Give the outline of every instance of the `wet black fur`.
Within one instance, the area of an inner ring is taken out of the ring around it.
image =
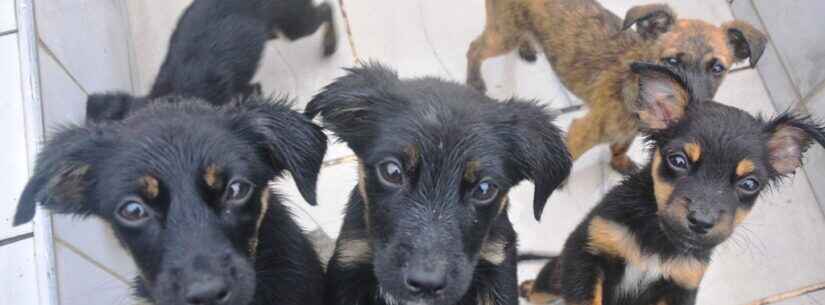
[[[325,301],[329,304],[388,304],[387,294],[401,304],[479,304],[479,295],[486,297],[490,304],[517,304],[515,257],[516,236],[505,209],[498,213],[507,190],[524,180],[532,180],[536,185],[534,204],[537,218],[551,193],[569,173],[571,162],[559,130],[552,123],[553,118],[546,109],[535,102],[513,99],[503,102],[493,100],[465,86],[435,78],[400,79],[394,71],[375,63],[353,69],[328,86],[309,103],[306,110],[310,117],[321,113],[325,125],[353,149],[365,170],[365,184],[368,200],[366,205],[356,187],[350,198],[335,253],[328,264]],[[442,293],[429,294],[414,293],[405,288],[405,281],[411,270],[446,268],[446,286]],[[404,169],[404,187],[394,189],[384,186],[377,178],[377,166],[388,157],[398,160]],[[355,265],[343,265],[339,262],[341,247],[354,239],[368,242],[372,253],[366,261]],[[483,177],[488,177],[500,187],[498,198],[487,206],[477,206],[470,200],[470,193]],[[503,241],[503,262],[497,265],[481,258],[479,251],[485,241]],[[478,174],[474,181],[466,181],[463,176],[469,160],[479,160]],[[409,147],[414,147],[414,160],[409,155]]]
[[[786,112],[768,120],[753,116],[741,110],[709,100],[709,91],[699,92],[694,85],[691,99],[684,118],[662,130],[646,130],[652,155],[658,149],[663,152],[660,175],[675,187],[671,200],[675,197],[689,198],[691,207],[707,208],[703,204],[712,204],[712,213],[734,213],[737,208],[751,209],[760,192],[784,176],[776,172],[769,162],[770,153],[766,145],[772,134],[783,126],[793,126],[803,131],[803,141],[797,143],[802,154],[813,141],[825,146],[825,128],[808,117]],[[593,298],[597,274],[604,275],[603,304],[655,304],[664,299],[667,305],[694,304],[697,290],[685,288],[671,281],[660,278],[637,295],[620,297],[614,292],[624,273],[625,263],[623,259],[593,254],[588,249],[588,227],[595,216],[624,225],[633,233],[645,254],[658,254],[664,259],[679,256],[690,256],[709,264],[713,249],[728,237],[703,237],[676,225],[658,215],[650,163],[642,170],[627,178],[605,195],[604,199],[591,211],[567,239],[560,257],[555,257],[541,270],[534,283],[534,290],[563,296],[568,304],[581,304]],[[689,173],[677,174],[666,163],[667,151],[679,151],[685,141],[698,141],[702,147],[702,158],[695,164],[691,164]],[[756,193],[748,195],[737,193],[735,169],[739,161],[747,158],[757,164],[753,175],[762,185]],[[649,73],[671,78],[682,87],[694,81],[690,73],[660,66],[634,63],[633,69],[637,73]]]
[[[322,304],[323,271],[315,251],[277,194],[269,196],[269,207],[260,226],[256,255],[252,256],[249,247],[261,209],[261,195],[270,190],[267,183],[289,171],[307,202],[314,204],[317,177],[326,148],[326,138],[321,129],[300,113],[290,110],[290,102],[253,96],[244,101],[217,107],[198,100],[179,98],[148,106],[121,121],[103,125],[69,126],[54,134],[39,155],[34,173],[23,192],[14,221],[18,224],[32,220],[37,202],[49,210],[85,217],[92,215],[107,221],[122,244],[132,256],[141,273],[136,279],[136,295],[158,305],[188,304],[181,299],[188,286],[210,277],[223,278],[229,286],[230,297],[226,302],[202,303],[206,305],[238,304]],[[118,207],[128,200],[139,200],[152,216],[140,226],[129,225],[116,216]],[[232,178],[244,178],[253,184],[251,198],[238,205],[227,206],[224,198],[227,185]],[[159,194],[153,198],[141,191],[140,178],[149,175],[159,180]],[[205,185],[204,170],[211,165],[219,167],[217,188]]]
[[[328,2],[314,7],[311,0],[195,0],[183,13],[170,39],[168,51],[147,99],[151,100],[172,94],[200,98],[217,105],[225,104],[238,95],[260,94],[260,85],[251,81],[258,68],[267,40],[277,37],[276,33],[281,33],[292,41],[314,33],[322,24],[327,24],[323,45],[323,56],[329,56],[335,52],[337,44],[332,8]],[[87,107],[87,118],[91,121],[114,120],[121,119],[122,115],[141,107],[144,103],[121,103],[114,94],[112,104],[98,102],[108,98],[108,94],[92,94]]]

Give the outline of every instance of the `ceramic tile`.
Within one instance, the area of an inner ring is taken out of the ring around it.
[[[34,251],[34,246],[32,237],[2,246],[0,246],[0,270],[2,270],[3,281],[4,285],[0,285],[0,304],[37,304],[38,299],[37,290],[37,277],[33,251]]]
[[[344,213],[345,206],[349,198],[350,193],[357,183],[357,167],[355,162],[350,161],[342,164],[327,167],[322,169],[319,177],[317,193],[318,205],[313,207],[307,204],[301,196],[294,183],[288,175],[277,181],[274,188],[284,195],[298,222],[309,231],[320,227],[333,238],[337,236]]]
[[[89,92],[116,90],[132,91],[129,61],[128,26],[122,1],[100,0],[39,0],[34,8],[39,37],[54,54],[57,60],[65,65],[69,73],[75,77],[83,88]]]
[[[80,88],[60,66],[54,58],[49,53],[45,52],[41,49],[39,53],[40,67],[41,102],[44,108],[43,122],[49,133],[53,132],[57,126],[62,126],[68,124],[82,124],[85,119],[85,113],[86,95]]]
[[[120,245],[109,226],[104,222],[95,217],[91,217],[84,219],[80,219],[66,215],[55,215],[53,218],[53,230],[56,238],[82,252],[91,259],[99,264],[108,268],[117,274],[122,278],[131,279],[138,274],[136,266],[134,264],[130,254]]]
[[[136,305],[137,301],[133,297],[129,284],[111,275],[65,247],[58,244],[56,248],[56,255],[60,305]]]
[[[9,237],[31,232],[31,225],[27,224],[16,227],[11,226],[13,216],[17,206],[17,202],[28,178],[28,160],[25,133],[24,110],[21,90],[20,69],[18,53],[18,34],[9,34],[0,36],[0,67],[4,67],[0,72],[0,92],[4,92],[0,100],[0,129],[7,131],[0,134],[0,142],[4,143],[4,149],[0,150],[0,168],[4,168],[4,175],[0,175],[0,239],[4,239]]]

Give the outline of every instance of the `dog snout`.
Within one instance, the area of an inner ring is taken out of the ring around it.
[[[445,266],[437,266],[429,268],[423,266],[411,268],[406,272],[405,283],[408,290],[413,293],[420,294],[434,295],[439,294],[443,291],[446,286],[447,280],[447,274]]]
[[[229,286],[224,278],[219,276],[206,276],[199,280],[192,282],[186,287],[185,298],[188,305],[220,305],[227,304],[231,294]]]
[[[706,211],[695,210],[688,213],[687,218],[689,224],[689,228],[694,232],[701,235],[708,233],[712,229],[716,223],[716,216]]]

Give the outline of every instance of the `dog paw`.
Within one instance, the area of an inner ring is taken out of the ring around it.
[[[323,56],[328,57],[332,55],[336,52],[337,48],[337,36],[334,29],[328,29],[325,34],[323,41]]]
[[[522,282],[519,286],[519,296],[523,298],[527,299],[531,292],[534,284],[534,280],[529,280]]]
[[[624,155],[620,157],[616,157],[612,158],[610,164],[613,169],[622,175],[625,176],[633,174],[639,170],[639,166],[627,156]]]

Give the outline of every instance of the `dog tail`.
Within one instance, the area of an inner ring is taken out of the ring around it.
[[[516,263],[517,262],[527,261],[544,260],[552,260],[558,257],[558,255],[556,254],[548,254],[534,253],[528,252],[526,253],[521,253],[517,255]]]
[[[561,107],[563,108],[551,109],[550,114],[554,116],[558,116],[569,113],[575,112],[581,110],[583,107],[583,105],[571,105],[573,106]]]

